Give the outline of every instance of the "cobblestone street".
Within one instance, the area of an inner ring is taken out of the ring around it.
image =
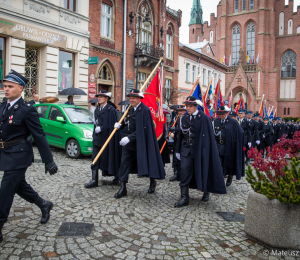
[[[49,222],[45,225],[40,224],[41,213],[38,207],[27,202],[16,195],[9,219],[3,228],[4,241],[0,246],[0,259],[102,259],[278,259],[274,257],[266,257],[262,254],[265,248],[249,239],[245,234],[243,221],[226,221],[216,212],[235,212],[244,217],[246,206],[246,198],[250,188],[245,179],[241,181],[234,181],[228,189],[228,194],[220,196],[213,194],[208,203],[201,202],[202,193],[194,190],[190,191],[191,200],[189,206],[179,209],[174,209],[174,203],[178,201],[180,194],[178,182],[172,183],[168,181],[173,173],[170,165],[167,166],[167,180],[159,181],[155,194],[148,194],[149,179],[139,178],[135,175],[131,175],[128,186],[128,196],[119,200],[112,198],[119,188],[111,186],[100,186],[95,189],[85,189],[83,185],[91,179],[91,157],[85,157],[75,160],[67,158],[63,150],[51,148],[60,172],[53,176],[44,174],[44,166],[41,162],[36,148],[34,148],[36,162],[27,171],[27,180],[39,194],[42,198],[52,201],[55,205]]]

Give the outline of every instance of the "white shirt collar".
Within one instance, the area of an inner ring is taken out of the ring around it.
[[[141,103],[141,101],[135,108],[134,106],[134,111],[136,111],[136,110]]]
[[[9,102],[7,99],[7,104],[10,103],[10,105],[9,109],[10,108],[23,96],[18,97],[20,98],[14,100],[11,102]]]
[[[103,109],[106,107],[107,103],[102,107],[103,106],[99,106]]]
[[[197,110],[191,115],[197,115],[199,111]]]

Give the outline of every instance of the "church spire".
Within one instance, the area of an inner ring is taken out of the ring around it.
[[[200,0],[193,0],[193,5],[191,11],[191,16],[189,25],[196,24],[202,24],[203,26],[203,17],[202,19],[203,13],[201,5]]]

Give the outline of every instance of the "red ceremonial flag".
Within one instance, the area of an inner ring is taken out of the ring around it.
[[[164,122],[164,118],[162,104],[162,96],[161,85],[160,74],[160,70],[159,68],[155,76],[146,90],[144,94],[144,99],[141,100],[141,102],[148,106],[151,112],[155,128],[157,139],[160,139],[163,133]]]

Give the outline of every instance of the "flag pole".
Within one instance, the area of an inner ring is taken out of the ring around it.
[[[193,93],[195,86],[196,88],[197,83],[201,84],[199,83],[199,78],[201,77],[201,73],[200,73],[197,78],[196,81],[193,86],[188,96],[192,96],[190,95]],[[160,155],[164,149],[166,145],[167,140],[166,139],[160,151]],[[176,124],[178,119],[178,115],[174,122],[172,126],[173,127],[175,127]],[[169,132],[168,134],[168,138],[170,136],[171,132]],[[200,86],[200,91],[201,89],[201,85]],[[201,94],[202,96],[202,92],[201,90]],[[203,101],[203,96],[202,99]]]
[[[118,129],[119,128],[115,128],[108,138],[105,143],[92,163],[93,166],[97,161],[110,141],[115,133]],[[141,89],[140,90],[141,93],[147,85],[150,80],[154,74],[157,70],[159,66],[163,60],[163,58],[160,58],[160,59],[156,66],[151,73],[147,79],[144,83]],[[131,105],[129,105],[127,109],[120,120],[119,119],[119,123],[120,125],[128,113],[131,107]]]
[[[262,96],[260,108],[259,112],[259,114],[262,108],[264,96],[264,93]]]

